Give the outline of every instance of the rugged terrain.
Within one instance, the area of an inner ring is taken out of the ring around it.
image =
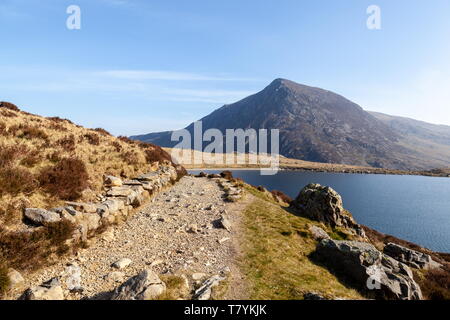
[[[436,168],[445,168],[450,166],[450,138],[448,134],[449,128],[444,126],[423,125],[414,132],[415,124],[409,124],[406,130],[404,125],[397,122],[389,121],[384,117],[364,111],[360,106],[339,95],[329,91],[298,84],[284,79],[277,79],[260,92],[233,104],[224,106],[202,119],[203,129],[216,128],[225,133],[225,129],[280,129],[280,154],[286,157],[308,161],[405,170],[428,170]],[[135,139],[150,142],[166,147],[173,147],[178,143],[171,141],[171,131],[131,137]],[[186,128],[193,134],[193,123]],[[445,131],[446,135],[440,134]]]

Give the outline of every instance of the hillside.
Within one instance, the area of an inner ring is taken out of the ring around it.
[[[171,161],[171,156],[155,145],[135,142],[123,137],[117,138],[102,129],[87,129],[77,125],[68,120],[57,118],[46,118],[21,111],[12,103],[0,102],[0,226],[14,228],[22,220],[22,210],[26,207],[48,208],[60,205],[69,200],[95,201],[102,190],[104,175],[115,175],[125,178],[148,172],[155,162]]]
[[[308,161],[407,170],[425,170],[450,166],[448,146],[449,140],[445,137],[433,140],[429,135],[418,138],[413,132],[414,139],[405,138],[405,132],[368,112],[364,111],[361,107],[345,98],[330,91],[306,86],[284,79],[276,79],[262,91],[233,104],[226,105],[200,120],[203,122],[203,129],[216,128],[223,132],[227,129],[247,128],[262,129],[280,129],[280,152],[282,156]],[[171,131],[131,137],[133,139],[154,143],[166,147],[172,147],[177,144],[170,140]],[[193,134],[193,124],[186,128]],[[432,142],[433,150],[424,146]],[[419,146],[413,142],[418,139],[422,142]],[[440,135],[437,133],[432,137]]]

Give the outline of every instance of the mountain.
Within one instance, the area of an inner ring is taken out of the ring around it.
[[[284,79],[277,79],[261,91],[233,104],[223,106],[202,119],[203,129],[216,128],[224,133],[226,129],[280,129],[280,153],[284,156],[309,161],[369,166],[396,169],[419,170],[450,166],[449,135],[450,127],[436,126],[413,120],[367,112],[358,105],[343,97],[330,91],[303,85]],[[131,137],[133,139],[154,143],[166,147],[172,147],[178,143],[170,141],[171,131]],[[193,123],[186,128],[193,134]]]

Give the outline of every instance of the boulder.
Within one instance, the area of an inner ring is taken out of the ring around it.
[[[55,212],[49,211],[43,209],[33,208],[27,208],[24,212],[24,216],[34,224],[39,225],[44,225],[50,223],[58,222],[62,219],[61,218],[59,214]]]
[[[330,239],[330,237],[326,231],[319,227],[314,225],[313,225],[309,227],[309,231],[311,232],[312,236],[314,239],[319,241],[325,239]]]
[[[296,199],[291,204],[291,208],[303,215],[304,215],[316,221],[322,222],[333,227],[339,227],[346,228],[360,236],[365,237],[364,231],[355,221],[349,212],[344,209],[342,198],[336,191],[329,187],[322,186],[318,184],[309,184],[302,189]]]
[[[65,283],[66,285],[68,290],[72,292],[82,292],[83,290],[82,286],[81,285],[81,268],[75,263],[71,263],[66,267],[65,272],[66,278]]]
[[[221,218],[214,222],[216,223],[214,223],[218,228],[222,228],[228,231],[229,232],[231,232],[231,224],[230,222],[225,215],[221,215]]]
[[[151,173],[144,174],[135,179],[139,181],[151,182],[155,182],[159,181],[160,176],[158,172],[149,172]]]
[[[64,300],[64,293],[58,278],[54,278],[47,282],[46,282],[39,286],[35,286],[27,289],[20,299],[23,300]]]
[[[121,179],[113,176],[108,175],[104,177],[104,185],[110,187],[119,187],[123,185],[123,183]]]
[[[124,283],[119,287],[115,289],[112,295],[111,300],[151,300],[156,298],[165,292],[167,286],[160,279],[157,274],[150,270],[146,270],[131,278]]]
[[[324,239],[319,244],[315,253],[317,258],[334,271],[339,274],[344,276],[355,284],[357,288],[371,296],[380,299],[413,300],[418,300],[422,299],[422,294],[420,288],[413,278],[412,273],[408,266],[392,259],[379,251],[372,245],[366,242],[348,241],[340,241]]]
[[[432,259],[430,255],[420,252],[392,243],[388,243],[384,248],[383,252],[387,255],[411,267],[419,269],[428,269],[435,268],[440,266],[440,264],[436,262]]]
[[[124,202],[120,200],[111,198],[113,199],[109,199],[101,203],[105,206],[108,208],[110,214],[115,214],[117,213],[124,208]]]

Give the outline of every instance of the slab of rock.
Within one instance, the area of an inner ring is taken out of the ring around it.
[[[340,195],[336,191],[329,187],[322,186],[318,184],[309,184],[302,189],[297,197],[291,204],[291,208],[304,215],[316,221],[323,222],[333,227],[341,227],[346,228],[363,237],[365,237],[364,231],[355,221],[349,212],[344,209],[342,199]]]
[[[214,226],[215,224],[218,228],[222,228],[228,231],[229,232],[231,232],[231,223],[227,218],[225,215],[221,215],[221,218],[219,220],[215,221]]]
[[[23,300],[64,300],[64,292],[61,286],[58,278],[55,278],[39,286],[35,286],[27,289],[20,299]]]
[[[309,231],[310,231],[314,239],[319,241],[325,239],[330,239],[330,237],[326,231],[319,227],[314,225],[313,225],[309,227]]]
[[[383,252],[394,259],[414,268],[421,269],[428,269],[435,268],[440,266],[440,264],[436,262],[432,259],[430,255],[424,253],[409,249],[405,247],[392,243],[388,243],[384,248]]]
[[[119,260],[112,264],[112,268],[113,267],[117,269],[123,269],[129,266],[132,262],[133,261],[127,258],[123,258]]]
[[[8,271],[9,284],[11,289],[13,289],[21,285],[24,281],[24,279],[22,275],[17,271],[11,268]]]
[[[90,203],[74,202],[66,202],[66,205],[71,207],[75,209],[77,211],[87,213],[96,213],[97,211],[97,205],[95,204]]]
[[[378,251],[374,246],[366,242],[348,241],[339,241],[324,238],[317,247],[316,254],[319,259],[332,270],[352,280],[359,289],[378,299],[418,300],[422,299],[422,294],[419,285],[414,281],[411,270],[404,264],[394,260]]]
[[[81,268],[75,263],[70,263],[66,268],[64,274],[65,272],[66,278],[65,283],[67,287],[68,290],[72,292],[82,292],[83,290],[82,286],[81,285]]]
[[[108,274],[104,277],[105,279],[105,280],[113,282],[122,282],[125,277],[125,274],[121,272],[117,271],[115,271]]]
[[[110,189],[107,193],[107,196],[112,197],[127,197],[133,193],[133,191],[130,187],[126,186],[121,186],[123,187],[114,187]]]
[[[37,225],[44,225],[50,223],[58,222],[61,221],[61,217],[58,213],[37,208],[27,208],[24,212],[24,216],[34,224]]]
[[[104,177],[104,184],[105,186],[114,187],[119,187],[123,185],[122,179],[112,176],[109,175]]]
[[[146,270],[131,278],[124,283],[119,287],[115,289],[112,295],[111,300],[152,300],[164,293],[166,289],[166,285],[160,279],[157,274],[150,270]]]
[[[212,292],[212,288],[218,285],[221,281],[225,280],[225,278],[218,275],[215,275],[204,282],[200,288],[195,291],[193,298],[195,300],[209,300],[211,297]]]

